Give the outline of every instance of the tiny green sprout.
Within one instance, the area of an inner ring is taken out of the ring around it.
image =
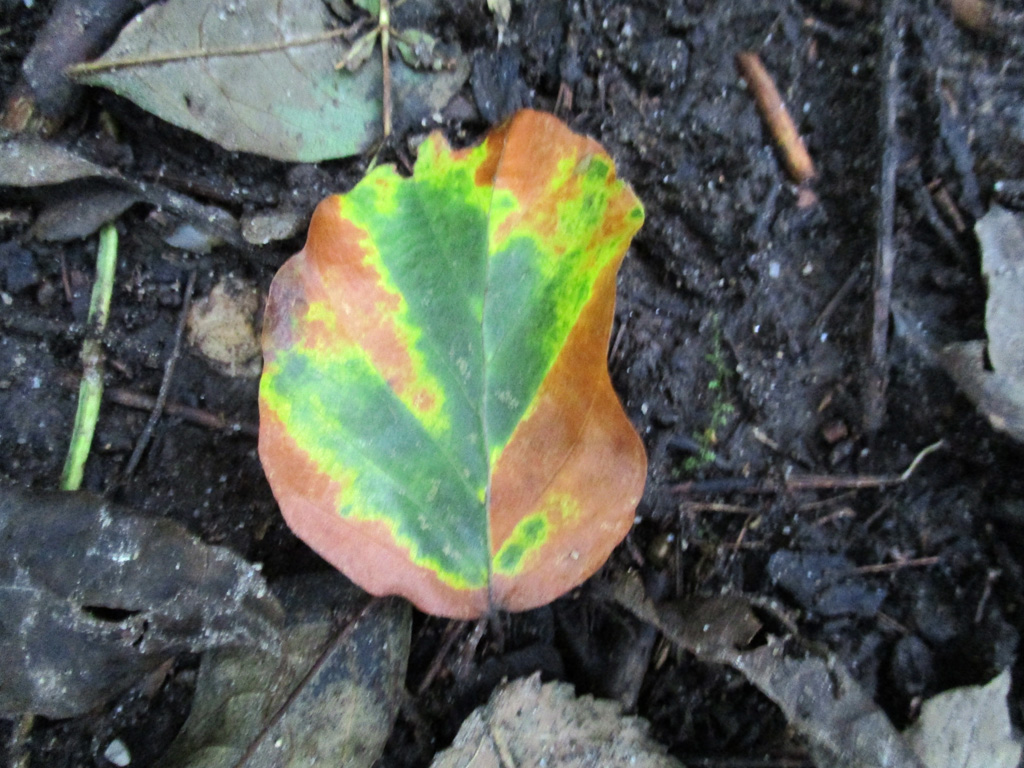
[[[718,432],[726,426],[735,412],[735,406],[728,399],[726,383],[735,375],[727,362],[722,342],[719,318],[717,314],[712,317],[712,350],[704,357],[712,366],[714,373],[707,385],[708,391],[712,393],[711,414],[708,426],[693,436],[699,448],[696,454],[687,458],[682,468],[689,473],[700,471],[714,462],[717,458],[715,447],[718,443]]]

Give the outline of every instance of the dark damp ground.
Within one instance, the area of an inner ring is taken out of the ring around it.
[[[879,179],[886,145],[898,153],[893,307],[939,343],[984,337],[984,289],[972,227],[991,202],[994,181],[1024,177],[1020,37],[1013,29],[984,34],[962,29],[932,2],[908,4],[896,133],[884,133],[881,13],[870,0],[820,2],[543,0],[516,5],[502,44],[483,0],[441,0],[432,31],[460,44],[473,63],[473,76],[445,113],[452,143],[467,144],[519,105],[555,110],[576,130],[599,138],[644,203],[648,217],[623,266],[609,361],[615,386],[648,451],[651,466],[636,525],[599,578],[633,569],[660,600],[730,590],[780,600],[806,640],[832,650],[900,727],[914,717],[921,700],[954,686],[984,682],[1008,666],[1018,681],[1019,597],[1024,587],[1024,448],[996,432],[893,322],[881,429],[866,430],[872,387],[869,359]],[[733,671],[696,662],[583,587],[546,608],[508,617],[474,638],[472,627],[416,614],[405,704],[381,764],[423,766],[502,679],[537,671],[589,693],[617,699],[652,722],[655,737],[690,765],[810,765],[778,710]],[[4,484],[52,489],[59,477],[76,403],[66,377],[78,371],[79,337],[67,330],[85,318],[96,240],[57,245],[27,237],[31,216],[0,227],[6,253],[0,369],[0,476]],[[324,567],[282,524],[247,430],[219,430],[171,414],[161,419],[139,468],[114,497],[144,514],[176,519],[201,537],[262,563],[269,580]],[[88,92],[59,137],[106,153],[106,161],[140,177],[159,168],[185,192],[241,215],[288,202],[306,218],[321,197],[350,188],[366,169],[366,158],[299,167],[231,153],[167,126],[104,92]],[[119,219],[122,243],[109,332],[108,388],[153,396],[174,340],[187,266],[198,267],[197,298],[230,273],[266,290],[277,266],[301,245],[301,235],[257,249],[222,246],[206,256],[187,256],[163,244],[150,206],[135,206]],[[34,766],[106,765],[101,750],[115,734],[131,746],[134,767],[153,763],[187,715],[198,658],[185,655],[156,687],[141,685],[101,710],[68,722],[37,721],[29,742]],[[756,49],[776,81],[818,167],[811,204],[800,198],[737,70],[735,54]],[[168,401],[255,426],[257,379],[223,375],[187,346],[177,364]],[[102,492],[118,477],[149,414],[108,402],[103,407],[84,486]],[[1,86],[7,89],[49,5],[5,2],[0,47]],[[852,476],[900,475],[923,448],[942,439],[945,448],[925,458],[906,483],[858,489],[843,485]],[[401,160],[415,135],[405,132],[381,153],[384,161]],[[780,481],[800,474],[819,477],[818,488],[784,492]],[[96,138],[103,111],[118,123],[118,140]],[[34,213],[38,203],[11,195],[0,208]],[[450,634],[455,639],[428,686],[421,685]],[[842,590],[821,588],[829,569],[843,571]],[[1012,691],[1011,714],[1020,719],[1020,696]]]

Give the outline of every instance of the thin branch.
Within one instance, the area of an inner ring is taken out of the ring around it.
[[[898,11],[899,0],[886,0],[883,21],[883,55],[884,90],[880,131],[883,142],[883,149],[879,187],[879,210],[873,284],[874,299],[869,359],[865,384],[864,421],[865,431],[870,434],[877,432],[884,418],[886,393],[888,381],[888,337],[895,255],[894,237],[896,180],[898,161],[897,113],[900,98],[899,65],[902,54],[905,21]]]
[[[736,59],[737,65],[757,104],[762,117],[779,147],[786,168],[795,182],[802,184],[815,177],[816,169],[803,141],[773,79],[764,66],[758,54],[748,51],[737,54]]]
[[[792,476],[779,483],[768,482],[757,484],[747,478],[726,478],[722,481],[704,481],[704,483],[683,483],[668,487],[669,492],[690,494],[701,493],[727,493],[732,492],[754,494],[773,494],[777,493],[809,490],[868,489],[901,484],[907,481],[915,472],[925,457],[945,447],[945,442],[941,440],[922,449],[903,473],[896,475],[872,475],[850,476],[818,475],[810,474]],[[708,483],[717,483],[714,487]]]
[[[167,402],[162,410],[168,415],[176,417],[188,422],[213,430],[237,433],[252,438],[258,437],[258,428],[256,424],[229,420],[217,414],[175,402]],[[139,410],[152,411],[156,405],[156,398],[121,388],[112,388],[105,391],[105,398],[121,406]]]
[[[929,556],[920,558],[863,566],[854,568],[853,572],[859,574],[876,574],[893,572],[911,567],[925,567],[937,564],[941,559],[937,556]]]
[[[227,419],[219,414],[171,401],[164,404],[163,412],[168,415],[211,430],[238,434],[253,438],[258,437],[258,426],[253,423]],[[103,396],[106,401],[131,409],[150,412],[156,407],[156,397],[127,389],[114,387],[104,389]],[[79,386],[80,378],[68,373],[59,375],[60,385],[70,389],[75,389]]]
[[[190,270],[182,301],[182,306],[171,352],[165,364],[164,373],[159,390],[148,420],[137,442],[122,475],[122,482],[130,478],[134,472],[149,442],[165,406],[175,366],[180,354],[181,342],[196,281],[196,270]]]

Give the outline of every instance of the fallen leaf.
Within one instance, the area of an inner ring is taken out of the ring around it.
[[[994,428],[1024,442],[1024,299],[1024,221],[1022,217],[998,206],[993,206],[989,212],[976,223],[975,230],[982,250],[982,270],[988,286],[986,309],[987,352],[992,371],[985,368],[985,345],[979,340],[948,345],[939,355],[943,365],[964,392],[988,419]]]
[[[925,768],[901,734],[897,732],[881,708],[876,705],[835,657],[808,653],[796,656],[785,641],[771,637],[764,646],[744,651],[760,625],[745,600],[738,595],[722,595],[711,598],[695,598],[680,605],[654,605],[635,578],[626,577],[612,587],[613,598],[636,617],[660,629],[668,638],[703,661],[728,665],[738,671],[781,709],[791,727],[806,739],[817,768]]]
[[[405,678],[410,640],[411,612],[408,603],[394,599],[366,601],[364,594],[338,574],[294,579],[280,597],[288,613],[280,654],[268,654],[252,648],[230,648],[210,650],[202,659],[189,718],[156,768],[245,768],[318,764],[369,768],[380,755],[391,732]]]
[[[0,566],[0,711],[4,716],[30,712],[54,718],[74,717],[108,701],[172,656],[222,646],[245,645],[276,653],[282,611],[255,568],[228,550],[204,544],[174,522],[135,516],[88,493],[30,493],[5,488],[0,493],[0,540],[5,544]]]
[[[404,179],[391,167],[377,167],[347,195],[330,197],[316,209],[305,249],[282,266],[270,289],[264,327],[264,371],[260,391],[260,454],[268,479],[290,528],[314,549],[372,594],[401,594],[426,612],[469,619],[492,609],[523,610],[547,603],[593,574],[630,529],[647,470],[644,451],[611,386],[606,359],[619,265],[644,213],[629,187],[616,179],[611,159],[595,141],[572,133],[553,116],[524,110],[476,147],[453,152],[438,132],[422,143],[413,178]]]
[[[210,139],[229,150],[250,152],[285,161],[311,162],[348,156],[364,151],[381,137],[382,64],[369,49],[352,53],[353,58],[367,57],[353,72],[336,72],[335,64],[349,57],[349,49],[339,36],[327,37],[324,33],[334,25],[327,5],[317,0],[170,0],[151,6],[126,26],[115,43],[95,65],[112,67],[78,75],[83,82],[106,87],[161,118]],[[453,69],[436,73],[419,73],[396,61],[391,68],[395,110],[395,125],[413,124],[443,108],[469,75],[468,63],[458,54]],[[157,63],[117,64],[155,57],[164,59]]]
[[[67,194],[52,192],[47,196],[46,206],[37,217],[30,231],[32,236],[40,240],[64,242],[87,237],[98,231],[102,225],[115,220],[127,209],[142,199],[137,193],[104,185],[98,188],[79,188]]]
[[[245,245],[238,233],[238,223],[229,213],[217,207],[201,204],[186,196],[152,183],[131,179],[114,170],[101,166],[58,144],[37,139],[12,139],[0,142],[0,185],[30,189],[84,183],[92,186],[64,189],[56,193],[51,189],[40,190],[37,195],[47,207],[34,229],[36,234],[45,238],[50,231],[60,235],[49,239],[61,239],[83,231],[95,223],[97,219],[115,215],[113,211],[120,205],[127,205],[133,200],[142,200],[191,222],[195,227],[236,245]],[[54,217],[67,214],[50,208],[51,204],[67,204],[73,195],[84,191],[85,195],[112,193],[106,200],[90,201],[88,214],[82,221],[63,226],[58,233]]]
[[[43,140],[24,138],[0,142],[0,186],[29,187],[52,185],[85,178],[116,178],[116,172],[104,168],[57,144]]]
[[[790,726],[805,738],[818,768],[924,768],[906,741],[894,727],[882,709],[868,696],[840,662],[831,655],[796,654],[782,641],[773,638],[763,647],[735,655],[731,665],[780,708]]]
[[[586,696],[576,697],[571,684],[555,682],[542,685],[539,673],[527,678],[511,682],[496,690],[487,705],[474,711],[462,725],[451,747],[438,754],[430,768],[591,768],[682,768],[680,763],[665,753],[665,748],[648,737],[648,724],[640,718],[623,716],[618,703]]]
[[[906,738],[928,768],[1017,768],[1022,754],[1022,744],[1014,735],[1009,716],[1007,699],[1011,680],[1009,671],[1005,670],[985,686],[970,686],[949,690],[923,702],[919,719],[905,731]]]

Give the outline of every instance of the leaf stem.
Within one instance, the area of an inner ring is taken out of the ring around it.
[[[190,49],[109,60],[104,59],[76,64],[67,68],[64,72],[71,77],[82,76],[121,68],[147,66],[196,59],[263,54],[282,50],[319,44],[340,37],[350,38],[363,27],[363,21],[350,26],[326,31],[315,35],[284,41],[251,44],[211,49]]]
[[[73,430],[68,453],[59,484],[62,490],[77,490],[81,485],[85,463],[89,454],[98,418],[103,389],[103,354],[101,338],[107,323],[117,258],[118,238],[116,229],[113,224],[106,224],[101,231],[97,256],[96,277],[91,297],[88,318],[90,328],[82,347],[83,372]]]

